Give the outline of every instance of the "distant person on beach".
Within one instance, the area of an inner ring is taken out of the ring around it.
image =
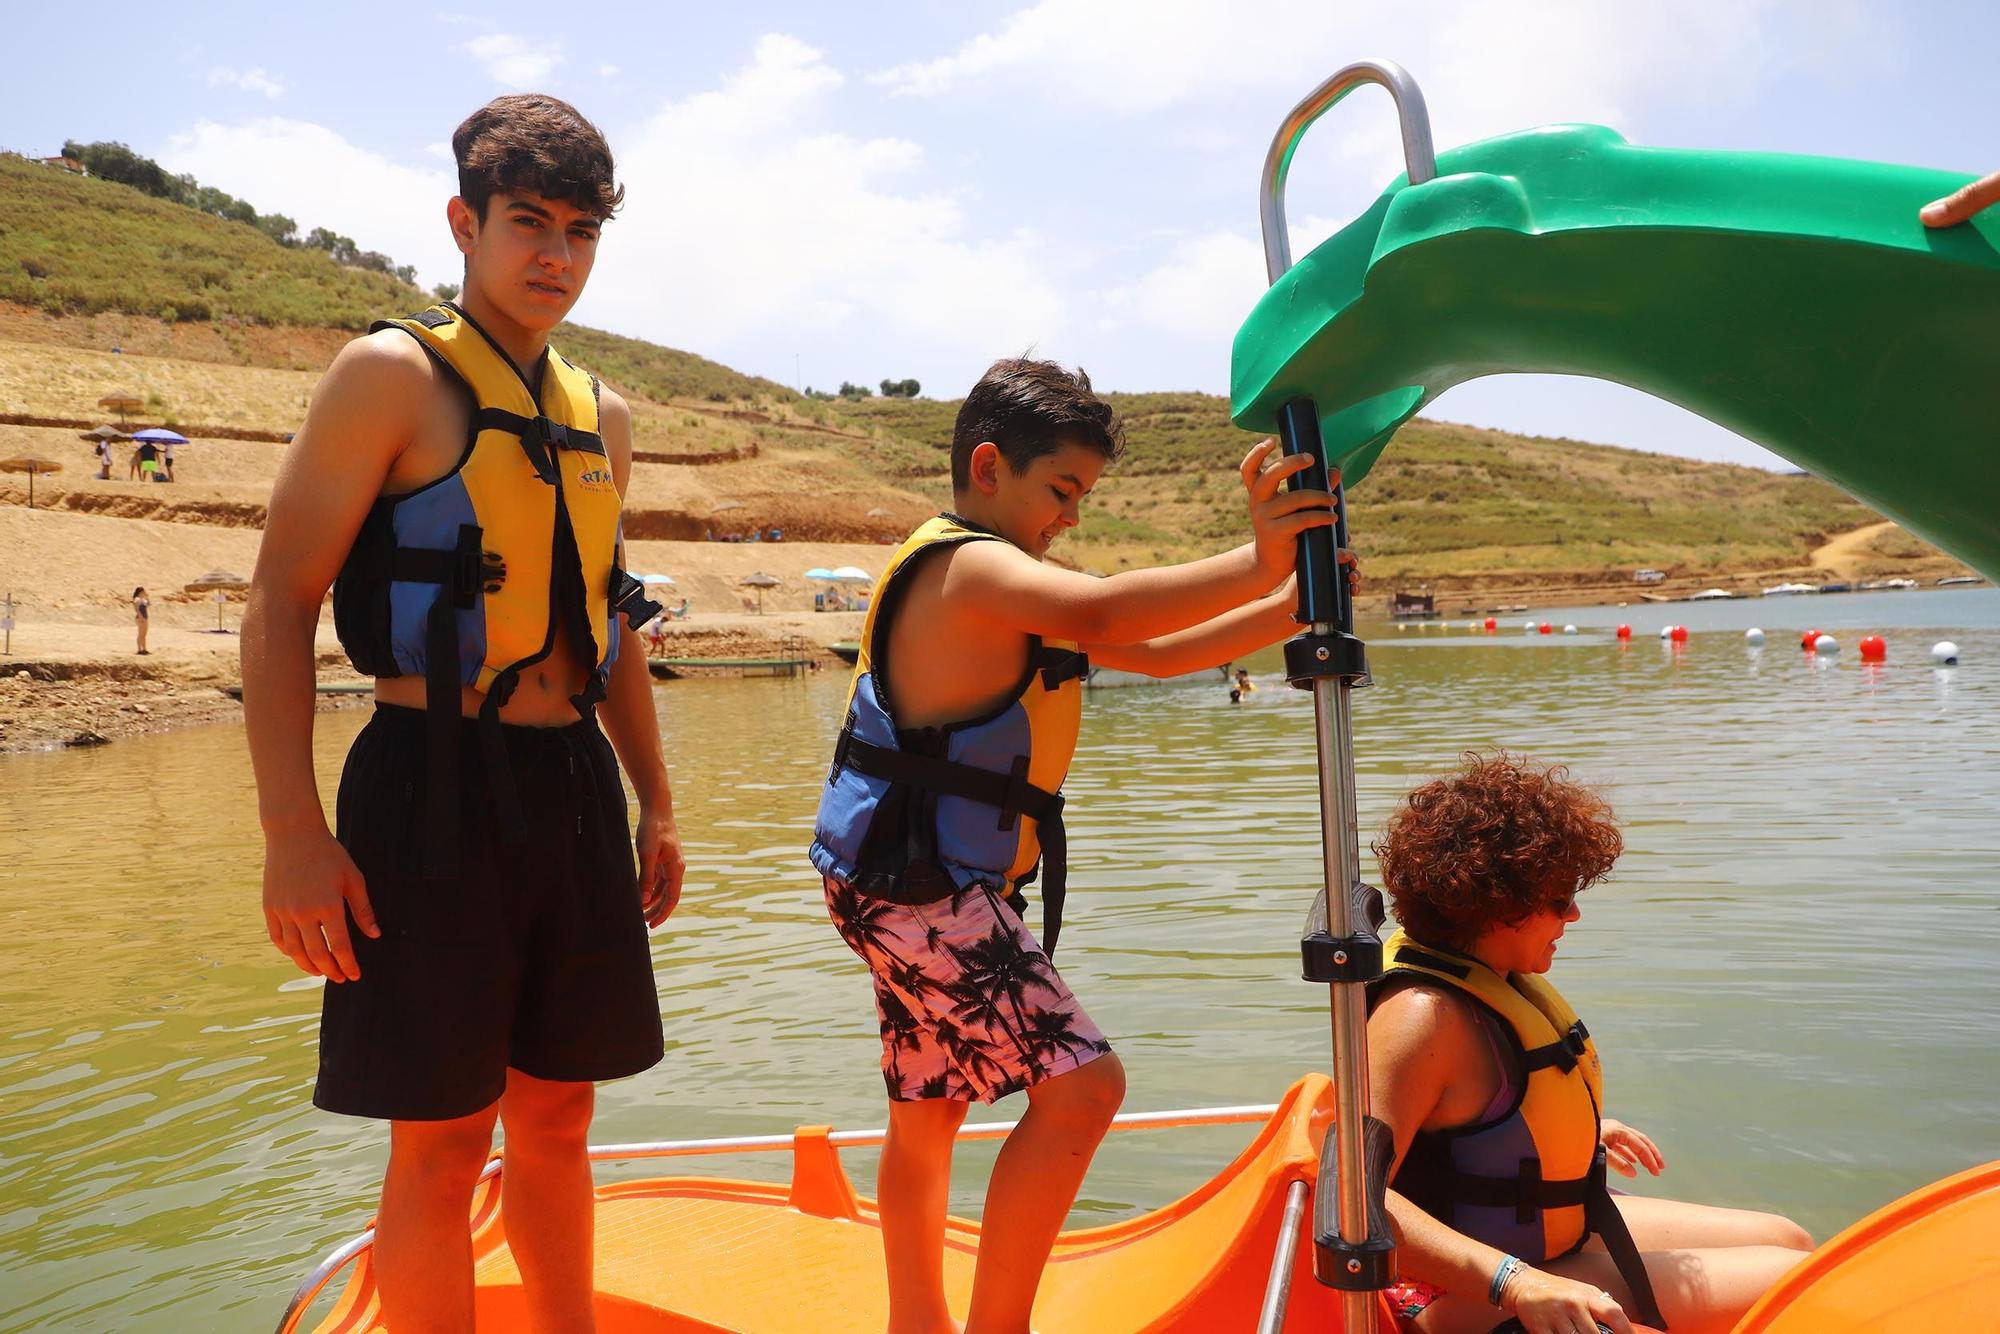
[[[149,655],[148,643],[150,601],[143,586],[135,588],[131,598],[131,603],[135,618],[136,644],[136,654]]]
[[[1986,208],[2000,202],[2000,171],[1967,184],[1950,195],[1926,205],[1920,212],[1920,219],[1927,226],[1935,228],[1954,226],[1969,219]]]
[[[161,448],[160,461],[160,475],[154,480],[170,483],[175,481],[174,470],[174,444],[170,441],[164,443]]]
[[[1256,691],[1257,687],[1251,679],[1247,669],[1237,668],[1229,692],[1231,703],[1239,703],[1246,696]]]
[[[997,361],[964,399],[951,438],[953,509],[920,525],[891,558],[874,591],[879,611],[865,633],[810,852],[834,926],[872,974],[890,1112],[877,1182],[893,1332],[915,1334],[956,1330],[944,1296],[944,1229],[954,1134],[971,1105],[1026,1090],[1029,1106],[1000,1153],[989,1184],[966,1329],[1025,1332],[1043,1267],[1093,1154],[1125,1092],[1122,1064],[1051,962],[1062,918],[1067,860],[1061,789],[1078,731],[1084,676],[1092,662],[1162,677],[1219,665],[1295,633],[1289,584],[1299,532],[1333,522],[1327,491],[1281,489],[1310,457],[1266,465],[1273,442],[1260,442],[1241,463],[1251,541],[1205,560],[1096,578],[1044,562],[1053,541],[1080,522],[1082,501],[1122,449],[1122,425],[1082,372],[1026,359]],[[1042,938],[1025,926],[1022,886],[1040,878]]]
[[[95,453],[99,466],[97,480],[110,480],[114,458],[114,454],[109,439],[101,438],[96,442]]]
[[[141,442],[134,452],[128,472],[128,479],[136,479],[142,482],[156,481],[158,469],[158,447],[149,442]]]
[[[624,568],[617,527],[631,463],[631,416],[625,400],[549,347],[548,337],[582,294],[606,223],[623,199],[603,136],[568,103],[531,94],[501,97],[467,118],[452,137],[460,191],[446,206],[451,236],[466,260],[462,295],[349,342],[329,367],[279,471],[242,631],[244,703],[266,845],[262,906],[271,941],[305,973],[325,978],[315,1105],[391,1123],[373,1261],[386,1327],[399,1331],[473,1331],[475,1290],[467,1212],[497,1121],[505,1123],[506,1236],[521,1272],[527,1323],[542,1331],[592,1329],[593,1191],[586,1151],[596,1082],[636,1074],[662,1058],[662,1032],[647,935],[676,908],[684,865],[639,626],[658,610]],[[314,630],[330,585],[337,633],[356,669],[375,678],[376,711],[351,747],[340,782],[335,833],[327,831],[313,767]],[[636,838],[629,824],[620,762],[638,795]]]
[[[1468,758],[1459,770],[1409,792],[1374,848],[1400,928],[1385,943],[1385,977],[1370,988],[1369,1083],[1373,1113],[1391,1129],[1395,1148],[1388,1204],[1397,1235],[1399,1277],[1388,1293],[1404,1327],[1425,1334],[1486,1334],[1505,1313],[1533,1334],[1670,1327],[1675,1334],[1721,1334],[1812,1247],[1811,1238],[1779,1215],[1608,1192],[1604,1171],[1662,1173],[1666,1160],[1650,1136],[1606,1116],[1601,1065],[1591,1035],[1545,978],[1566,928],[1578,921],[1580,893],[1609,873],[1623,846],[1610,807],[1559,769],[1543,769],[1504,755]]]

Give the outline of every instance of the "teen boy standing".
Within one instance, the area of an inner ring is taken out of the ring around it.
[[[1226,663],[1295,632],[1287,583],[1300,532],[1333,522],[1328,492],[1280,490],[1306,458],[1263,467],[1273,444],[1259,443],[1241,464],[1255,540],[1218,557],[1096,579],[1042,561],[1122,444],[1121,424],[1084,375],[1044,361],[998,361],[970,392],[957,417],[952,444],[954,511],[923,524],[893,556],[873,595],[847,715],[821,802],[811,851],[836,928],[873,973],[891,1110],[877,1181],[893,1334],[938,1334],[955,1329],[943,1293],[943,1229],[954,1135],[970,1104],[1026,1089],[1031,1104],[994,1165],[966,1328],[972,1334],[1023,1334],[1052,1243],[1125,1090],[1122,1065],[1049,961],[1060,923],[1066,863],[1060,790],[1076,737],[1086,662],[1163,676]],[[1046,949],[1023,927],[1017,891],[1040,867]]]
[[[536,1330],[591,1330],[592,1182],[585,1151],[595,1081],[638,1073],[661,1058],[662,1038],[646,933],[675,907],[684,871],[644,655],[628,617],[643,622],[651,607],[619,568],[618,512],[631,465],[628,406],[547,346],[588,279],[603,224],[622,200],[605,140],[572,106],[542,95],[504,96],[469,117],[452,138],[461,184],[447,217],[466,264],[462,303],[385,324],[343,349],[326,373],[277,479],[243,630],[244,703],[267,848],[263,900],[269,936],[303,971],[325,977],[317,1106],[392,1123],[374,1257],[386,1323],[400,1334],[474,1329],[468,1204],[497,1120],[505,1125],[505,1224]],[[376,711],[350,750],[338,795],[337,838],[326,829],[311,763],[315,625],[329,584],[342,646],[375,683]],[[639,793],[637,880],[619,761]]]

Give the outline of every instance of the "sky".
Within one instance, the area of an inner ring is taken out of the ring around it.
[[[10,46],[49,58],[14,61],[0,93],[0,149],[53,155],[65,138],[122,140],[176,171],[415,266],[427,286],[459,277],[443,209],[455,186],[448,139],[466,113],[505,91],[544,90],[571,101],[606,132],[628,192],[574,319],[689,351],[795,386],[917,378],[928,395],[958,397],[993,358],[1027,351],[1085,367],[1102,389],[1228,391],[1230,338],[1265,285],[1255,199],[1259,167],[1279,120],[1316,82],[1357,57],[1394,59],[1422,86],[1439,148],[1549,122],[1593,121],[1643,144],[1824,154],[1983,173],[2000,166],[2000,7],[1974,0],[1676,0],[1672,5],[1621,0],[1227,0],[1042,0],[1041,4],[622,4],[93,6],[83,35],[75,11],[32,5],[8,19]],[[1711,459],[1783,466],[1752,443],[1635,390],[1576,377],[1503,376],[1454,388],[1426,411],[1431,417]],[[1392,103],[1367,88],[1315,125],[1294,161],[1287,201],[1298,255],[1362,210],[1401,169]]]

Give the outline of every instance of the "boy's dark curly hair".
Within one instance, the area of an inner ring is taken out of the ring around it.
[[[1435,946],[1463,951],[1492,926],[1516,924],[1558,899],[1578,892],[1607,875],[1624,847],[1610,806],[1599,795],[1569,779],[1566,767],[1539,768],[1504,752],[1487,757],[1468,751],[1459,770],[1412,790],[1373,846],[1396,917],[1410,936]]]

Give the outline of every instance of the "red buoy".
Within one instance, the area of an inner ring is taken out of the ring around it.
[[[1673,643],[1680,644],[1686,643],[1688,639],[1688,629],[1683,625],[1676,625],[1671,628],[1670,638]]]
[[[1816,628],[1805,631],[1801,638],[1800,645],[1803,650],[1809,652],[1813,651],[1815,642],[1820,636],[1822,632]]]
[[[1483,627],[1486,632],[1493,632],[1497,631],[1497,618],[1489,616],[1484,620]]]
[[[1620,640],[1629,640],[1632,636],[1632,629],[1630,625],[1621,623],[1616,630],[1616,637]]]
[[[1539,634],[1548,635],[1553,633],[1552,626],[1550,622],[1542,622],[1539,626]]]
[[[1881,636],[1875,635],[1863,636],[1859,643],[1859,651],[1862,662],[1880,662],[1886,660],[1886,642]]]

